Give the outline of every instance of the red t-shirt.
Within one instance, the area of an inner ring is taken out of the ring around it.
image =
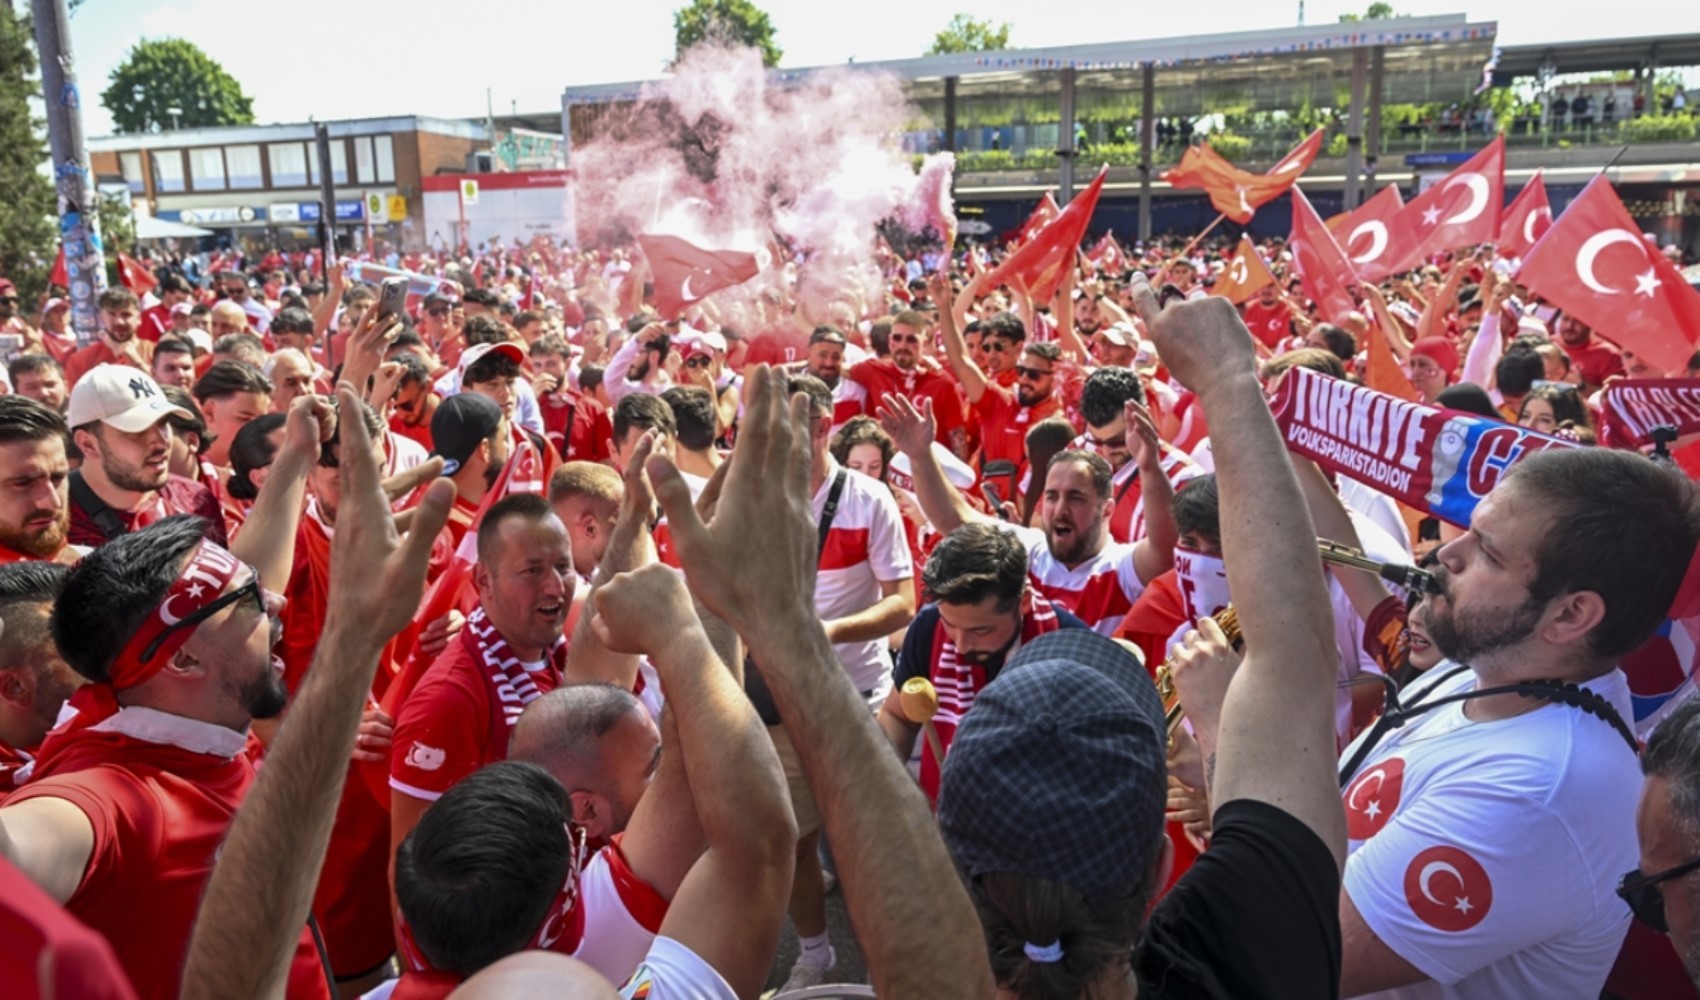
[[[870,359],[853,366],[847,373],[848,378],[862,385],[867,393],[869,410],[877,410],[886,394],[900,395],[919,405],[922,399],[931,399],[937,427],[936,440],[949,446],[952,433],[965,427],[965,408],[962,394],[955,380],[941,371],[923,372],[918,369],[904,371],[887,359]]]
[[[974,408],[981,418],[982,434],[981,452],[982,464],[998,461],[1010,461],[1017,466],[1017,482],[1026,471],[1025,439],[1029,430],[1038,423],[1060,413],[1061,405],[1055,394],[1033,406],[1023,406],[1018,402],[1016,391],[988,382],[984,393]]]
[[[172,328],[170,309],[161,303],[143,312],[137,332],[138,338],[156,344],[165,332]]]
[[[566,390],[539,396],[538,400],[547,439],[564,461],[578,461],[604,462],[612,457],[612,426],[607,407],[575,390]]]
[[[66,386],[74,386],[81,377],[94,367],[101,364],[124,364],[147,372],[152,363],[153,343],[138,339],[137,346],[143,364],[138,365],[127,358],[121,358],[113,353],[104,342],[98,340],[76,351],[63,361],[64,374]]]
[[[808,344],[808,336],[800,332],[784,330],[774,330],[762,334],[750,340],[747,352],[743,360],[743,368],[759,364],[779,365],[795,363],[806,359]]]
[[[51,1000],[68,997],[77,1000],[134,1000],[136,995],[106,940],[70,916],[26,876],[0,858],[0,981],[6,985],[7,995],[20,1000]]]
[[[1252,334],[1267,347],[1273,350],[1282,339],[1292,334],[1291,313],[1287,306],[1279,301],[1273,305],[1265,306],[1254,298],[1245,305],[1243,312],[1244,321]]]
[[[222,546],[229,545],[222,510],[217,499],[204,484],[172,474],[165,485],[158,492],[152,506],[136,513],[113,509],[127,533],[174,514],[193,514],[207,519],[206,537]],[[96,547],[108,540],[93,518],[76,503],[73,495],[71,506],[71,521],[68,540],[71,544]]]
[[[1559,339],[1559,345],[1581,373],[1584,382],[1591,386],[1601,386],[1609,376],[1625,374],[1621,358],[1617,349],[1591,335],[1586,343],[1576,348]]]
[[[31,754],[0,741],[0,801],[18,787],[17,772],[32,761]]]

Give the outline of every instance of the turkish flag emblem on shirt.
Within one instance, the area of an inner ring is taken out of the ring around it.
[[[1399,805],[1405,764],[1401,757],[1390,758],[1359,774],[1351,783],[1344,794],[1349,840],[1365,840],[1373,836],[1383,828]]]
[[[1353,211],[1331,218],[1327,225],[1362,280],[1379,283],[1391,274],[1393,225],[1404,205],[1398,186],[1390,184]]]
[[[1700,297],[1671,263],[1646,240],[1603,175],[1592,181],[1527,254],[1517,279],[1568,314],[1595,328],[1602,336],[1646,359],[1657,369],[1668,372],[1683,369],[1700,336]]]
[[[1404,885],[1407,900],[1414,914],[1426,924],[1444,932],[1463,932],[1481,923],[1491,908],[1493,894],[1490,877],[1480,863],[1464,850],[1448,845],[1429,847],[1416,855],[1406,870]]]
[[[1498,247],[1501,256],[1511,258],[1522,258],[1553,225],[1553,216],[1542,176],[1538,171],[1506,209],[1502,219]]]
[[[1243,235],[1234,255],[1223,272],[1217,277],[1211,289],[1211,294],[1219,295],[1227,298],[1236,305],[1242,304],[1258,292],[1261,288],[1274,282],[1274,278],[1268,267],[1256,250],[1248,236]]]
[[[1324,321],[1335,322],[1344,314],[1357,308],[1349,290],[1357,279],[1351,263],[1301,190],[1294,188],[1292,192],[1293,204],[1293,221],[1290,242],[1306,295],[1318,304]]]
[[[1429,257],[1440,252],[1494,241],[1499,233],[1503,202],[1504,136],[1499,136],[1441,181],[1429,187],[1406,205],[1397,217],[1395,241],[1388,273],[1398,273],[1418,266]]]
[[[732,250],[705,250],[679,237],[662,235],[640,235],[638,239],[653,278],[655,306],[665,320],[676,319],[686,308],[714,292],[746,282],[757,275],[765,265],[766,251],[754,253]]]

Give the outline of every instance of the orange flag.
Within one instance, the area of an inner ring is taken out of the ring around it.
[[[1248,236],[1243,235],[1232,259],[1211,288],[1210,293],[1222,296],[1237,305],[1242,304],[1258,292],[1261,288],[1274,282],[1274,278],[1266,264],[1256,250]]]
[[[993,270],[987,279],[987,288],[1019,280],[1025,283],[1031,300],[1036,305],[1050,303],[1067,269],[1074,267],[1077,252],[1098,201],[1107,171],[1106,166],[1082,193],[1071,201],[1056,219],[1035,233]]]
[[[1378,329],[1372,329],[1368,334],[1367,361],[1365,375],[1365,383],[1368,387],[1410,402],[1418,402],[1420,397],[1396,357],[1382,332]]]
[[[1237,169],[1209,146],[1192,146],[1187,149],[1178,166],[1164,174],[1164,179],[1177,189],[1198,189],[1208,192],[1215,209],[1239,224],[1250,222],[1257,208],[1286,192],[1311,165],[1320,151],[1323,129],[1318,129],[1292,150],[1267,172],[1258,174]]]

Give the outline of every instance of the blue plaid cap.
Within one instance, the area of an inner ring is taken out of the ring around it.
[[[1043,878],[1067,885],[1094,899],[1120,898],[1140,888],[1160,849],[1167,779],[1164,714],[1153,681],[1135,657],[1114,642],[1085,629],[1063,629],[1029,642],[978,696],[954,736],[941,776],[937,813],[942,835],[956,863],[970,879],[1000,871]]]

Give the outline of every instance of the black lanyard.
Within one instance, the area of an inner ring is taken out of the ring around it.
[[[1383,677],[1387,686],[1386,707],[1356,751],[1341,769],[1339,775],[1340,788],[1344,789],[1372,750],[1393,730],[1401,727],[1411,720],[1443,706],[1476,698],[1515,693],[1523,696],[1557,703],[1577,708],[1610,724],[1626,742],[1633,753],[1639,754],[1640,746],[1632,730],[1612,705],[1599,695],[1573,684],[1554,680],[1527,681],[1455,693],[1426,702],[1420,700],[1409,706],[1400,706],[1397,690]],[[1424,696],[1469,667],[1459,665],[1424,691]]]

